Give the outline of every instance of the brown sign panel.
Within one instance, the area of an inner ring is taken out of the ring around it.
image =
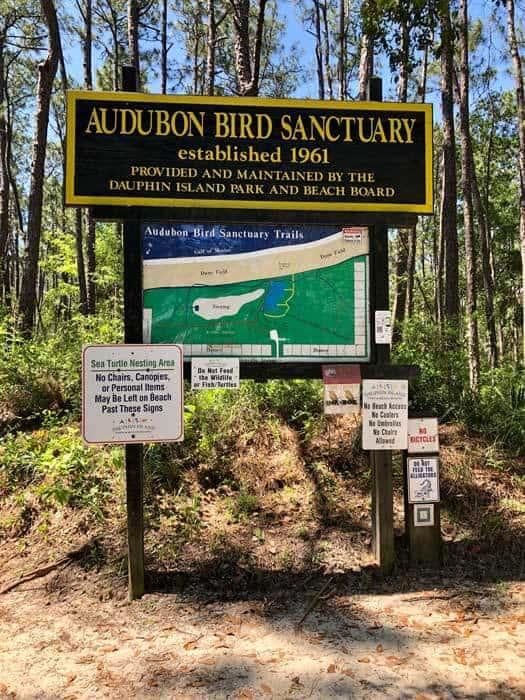
[[[149,95],[136,93],[70,92],[68,97],[67,168],[66,205],[126,205],[363,211],[432,212],[432,114],[430,105],[386,103],[353,103],[304,100]]]

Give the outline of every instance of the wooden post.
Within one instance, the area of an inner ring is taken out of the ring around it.
[[[391,571],[394,561],[393,495],[392,464],[392,452],[388,450],[372,450],[369,457],[372,474],[372,540],[374,553],[381,572],[385,574]],[[375,309],[389,309],[388,266],[388,230],[386,225],[378,225],[373,228],[373,234],[371,238],[371,257],[372,261],[371,282],[372,316]],[[373,337],[371,345],[375,353],[374,362],[379,365],[388,365],[390,360],[390,345],[376,345]],[[370,322],[372,335],[374,332],[374,317]]]
[[[144,595],[144,529],[143,506],[143,444],[125,445],[127,524],[128,556],[128,596],[131,601]],[[142,260],[140,218],[140,210],[130,207],[129,216],[125,218],[123,225],[124,287],[124,311],[125,343],[142,343],[143,314],[142,281]],[[134,68],[125,65],[122,72],[122,82],[124,91],[134,91],[136,87],[136,77]]]
[[[392,570],[394,562],[393,495],[392,466],[392,454],[390,450],[371,451],[369,457],[372,475],[372,544],[377,563],[382,573],[387,574]],[[371,273],[371,346],[374,354],[373,361],[377,364],[388,365],[390,361],[390,345],[376,345],[374,333],[374,310],[389,310],[388,244],[388,227],[382,224],[374,226],[370,242],[372,266]],[[374,101],[382,101],[382,78],[371,77],[368,86],[368,99]]]

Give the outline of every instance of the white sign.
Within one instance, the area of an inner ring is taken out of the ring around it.
[[[408,453],[439,453],[438,418],[415,418],[408,420]]]
[[[93,444],[115,443],[119,444],[181,441],[183,437],[183,351],[181,345],[94,345],[83,348],[82,378],[82,432],[85,442]]]
[[[364,450],[403,450],[407,448],[408,392],[408,380],[363,380],[362,387],[362,441]]]
[[[355,414],[359,413],[360,407],[360,384],[361,378],[359,365],[339,365],[323,365],[322,371],[324,386],[324,412],[326,415],[345,414]]]
[[[151,343],[152,319],[152,308],[143,308],[143,343],[147,344]]]
[[[239,358],[192,358],[191,363],[191,373],[192,389],[239,388],[240,381]]]
[[[391,344],[392,340],[392,335],[391,312],[387,310],[377,310],[375,313],[375,340],[376,344]]]
[[[433,502],[428,504],[414,504],[414,526],[418,527],[425,526],[433,526],[435,523],[434,510],[434,506]]]
[[[439,491],[439,459],[436,457],[412,457],[407,459],[408,493],[408,499],[409,503],[439,502],[440,498]]]

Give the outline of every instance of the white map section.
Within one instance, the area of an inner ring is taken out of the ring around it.
[[[192,309],[195,314],[206,320],[216,320],[224,317],[235,316],[245,304],[249,303],[261,297],[265,293],[265,289],[257,289],[252,292],[231,296],[226,296],[214,298],[206,298],[200,297],[194,300]]]
[[[335,234],[317,241],[301,244],[284,246],[240,254],[148,260],[143,261],[144,289],[208,286],[227,284],[280,277],[313,270],[320,270],[333,266],[357,256],[369,254],[368,233],[363,235],[361,240],[355,242],[345,241],[341,231]]]

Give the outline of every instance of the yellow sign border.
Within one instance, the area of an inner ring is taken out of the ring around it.
[[[203,208],[295,210],[323,211],[396,212],[433,214],[433,184],[432,105],[423,103],[355,102],[343,102],[314,100],[237,97],[181,96],[125,92],[67,91],[66,175],[65,206],[95,206],[99,205]],[[322,202],[279,201],[271,200],[259,201],[247,200],[181,199],[134,197],[86,196],[75,195],[74,188],[75,165],[76,103],[80,99],[105,101],[191,104],[284,107],[331,110],[347,110],[367,109],[377,111],[404,111],[423,112],[425,116],[425,169],[426,183],[425,200],[424,204],[382,203]]]

